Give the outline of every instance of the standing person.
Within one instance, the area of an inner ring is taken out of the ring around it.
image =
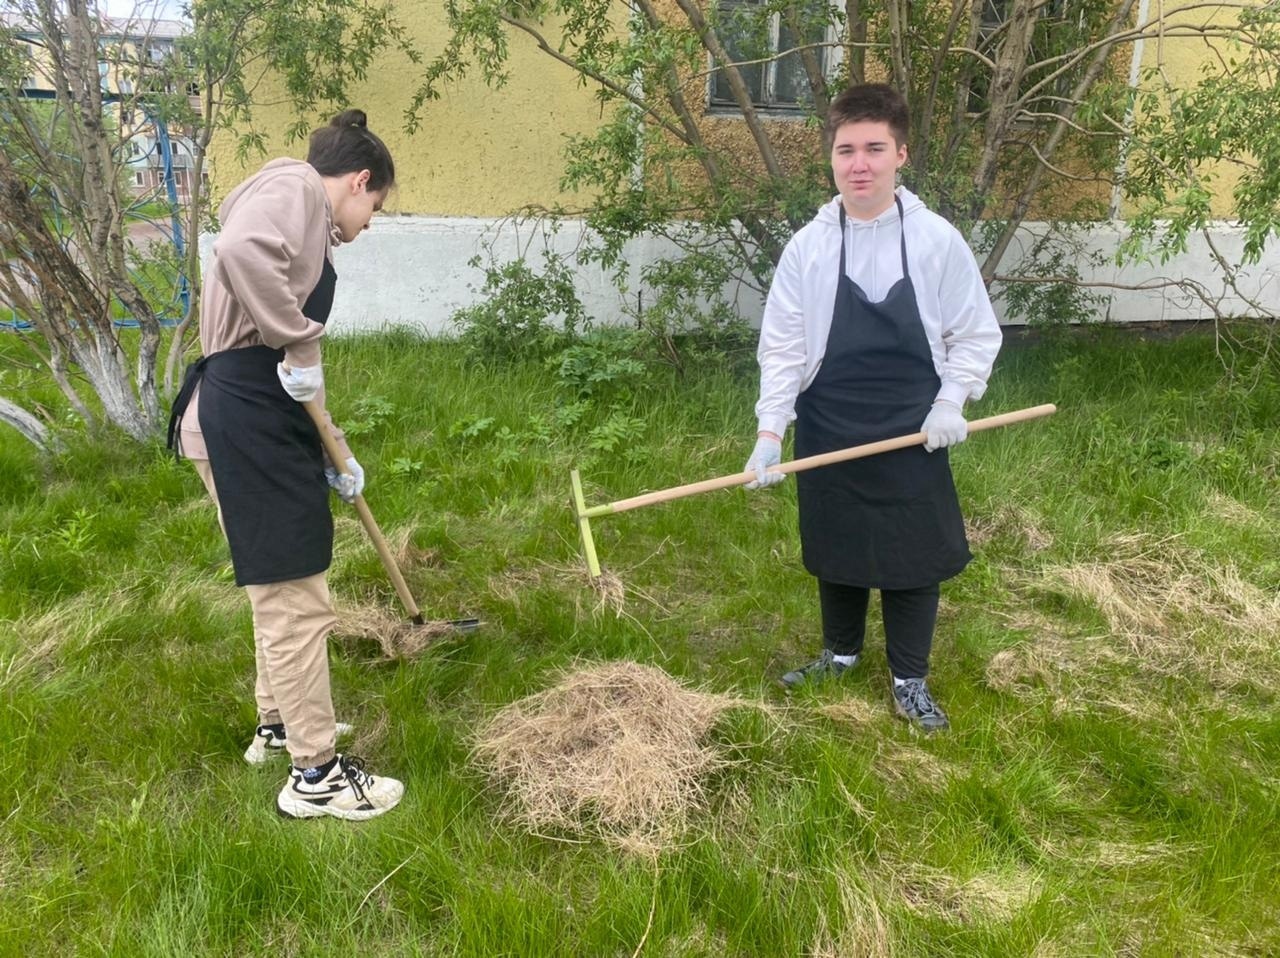
[[[328,815],[351,820],[369,819],[396,806],[404,791],[400,781],[367,773],[361,760],[337,753],[326,641],[336,621],[326,581],[332,553],[333,525],[328,496],[329,486],[349,502],[362,492],[365,477],[339,430],[329,425],[344,453],[349,475],[341,475],[326,460],[316,428],[301,402],[325,403],[320,342],[332,304],[336,279],[331,249],[358,237],[382,205],[395,180],[394,163],[384,143],[366,127],[365,113],[348,109],[311,135],[307,160],[275,159],[235,189],[220,208],[221,230],[207,274],[200,327],[203,358],[189,368],[170,420],[169,445],[194,464],[216,506],[229,544],[237,585],[245,587],[253,610],[259,725],[244,758],[256,764],[287,750],[294,766],[276,801],[282,815],[299,818]]]
[[[971,557],[945,448],[967,437],[963,403],[982,396],[1002,337],[975,258],[958,231],[905,188],[896,188],[896,173],[907,161],[908,110],[902,95],[885,84],[851,86],[830,104],[825,130],[838,195],[790,240],[782,255],[768,294],[758,349],[761,372],[757,442],[745,469],[758,473],[747,489],[772,485],[785,477],[765,470],[781,461],[781,437],[794,418],[796,458],[910,433],[925,431],[927,444],[796,474],[804,567],[818,579],[824,646],[819,658],[781,676],[787,689],[841,674],[856,664],[863,645],[870,588],[880,589],[895,711],[926,731],[947,728],[947,718],[930,693],[926,682],[942,581],[960,573]]]

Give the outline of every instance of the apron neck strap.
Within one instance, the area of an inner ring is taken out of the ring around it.
[[[895,191],[894,198],[895,203],[899,215],[900,231],[900,245],[903,277],[909,279],[909,274],[905,241],[905,215],[903,205],[899,196]]]

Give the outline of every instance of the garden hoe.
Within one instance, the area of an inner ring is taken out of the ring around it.
[[[390,549],[362,495],[356,495],[354,503],[355,509],[388,574],[413,625],[436,628],[445,627],[449,630],[459,632],[472,632],[480,625],[480,619],[470,618],[450,620],[440,623],[426,621],[413,597]],[[330,431],[324,416],[319,407],[313,400],[301,403],[315,424],[325,450],[335,469],[344,475],[350,474],[345,462],[345,457]]]
[[[652,492],[590,508],[586,506],[579,472],[575,468],[570,475],[576,516],[584,554],[593,585],[598,586],[602,575],[590,527],[590,519],[707,492],[746,484],[756,478],[756,473],[752,470]],[[928,439],[924,431],[803,458],[771,467],[768,471],[788,474],[922,444]],[[968,422],[968,432],[972,433],[1047,416],[1057,411],[1054,404],[1045,404]]]

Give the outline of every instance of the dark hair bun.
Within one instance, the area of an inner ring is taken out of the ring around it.
[[[329,124],[313,131],[310,138],[307,160],[321,176],[341,176],[348,173],[367,169],[371,175],[367,185],[370,191],[385,191],[395,183],[394,163],[386,146],[374,133],[367,129],[367,118],[364,110],[348,109],[331,118]]]
[[[356,127],[365,128],[367,124],[367,118],[364,111],[357,109],[349,109],[337,115],[330,122],[330,126],[339,127],[355,126]]]

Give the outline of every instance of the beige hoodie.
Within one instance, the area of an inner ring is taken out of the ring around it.
[[[321,363],[320,340],[326,327],[303,316],[301,308],[320,278],[323,262],[337,242],[322,178],[309,163],[292,159],[276,159],[240,185],[225,199],[219,214],[222,226],[206,276],[201,309],[200,331],[203,354],[258,345],[284,349],[286,365],[312,367]],[[199,427],[197,391],[183,417],[181,429],[182,454],[190,459],[209,458]],[[329,423],[345,455],[351,456],[341,433]],[[323,387],[316,401],[324,408]]]

